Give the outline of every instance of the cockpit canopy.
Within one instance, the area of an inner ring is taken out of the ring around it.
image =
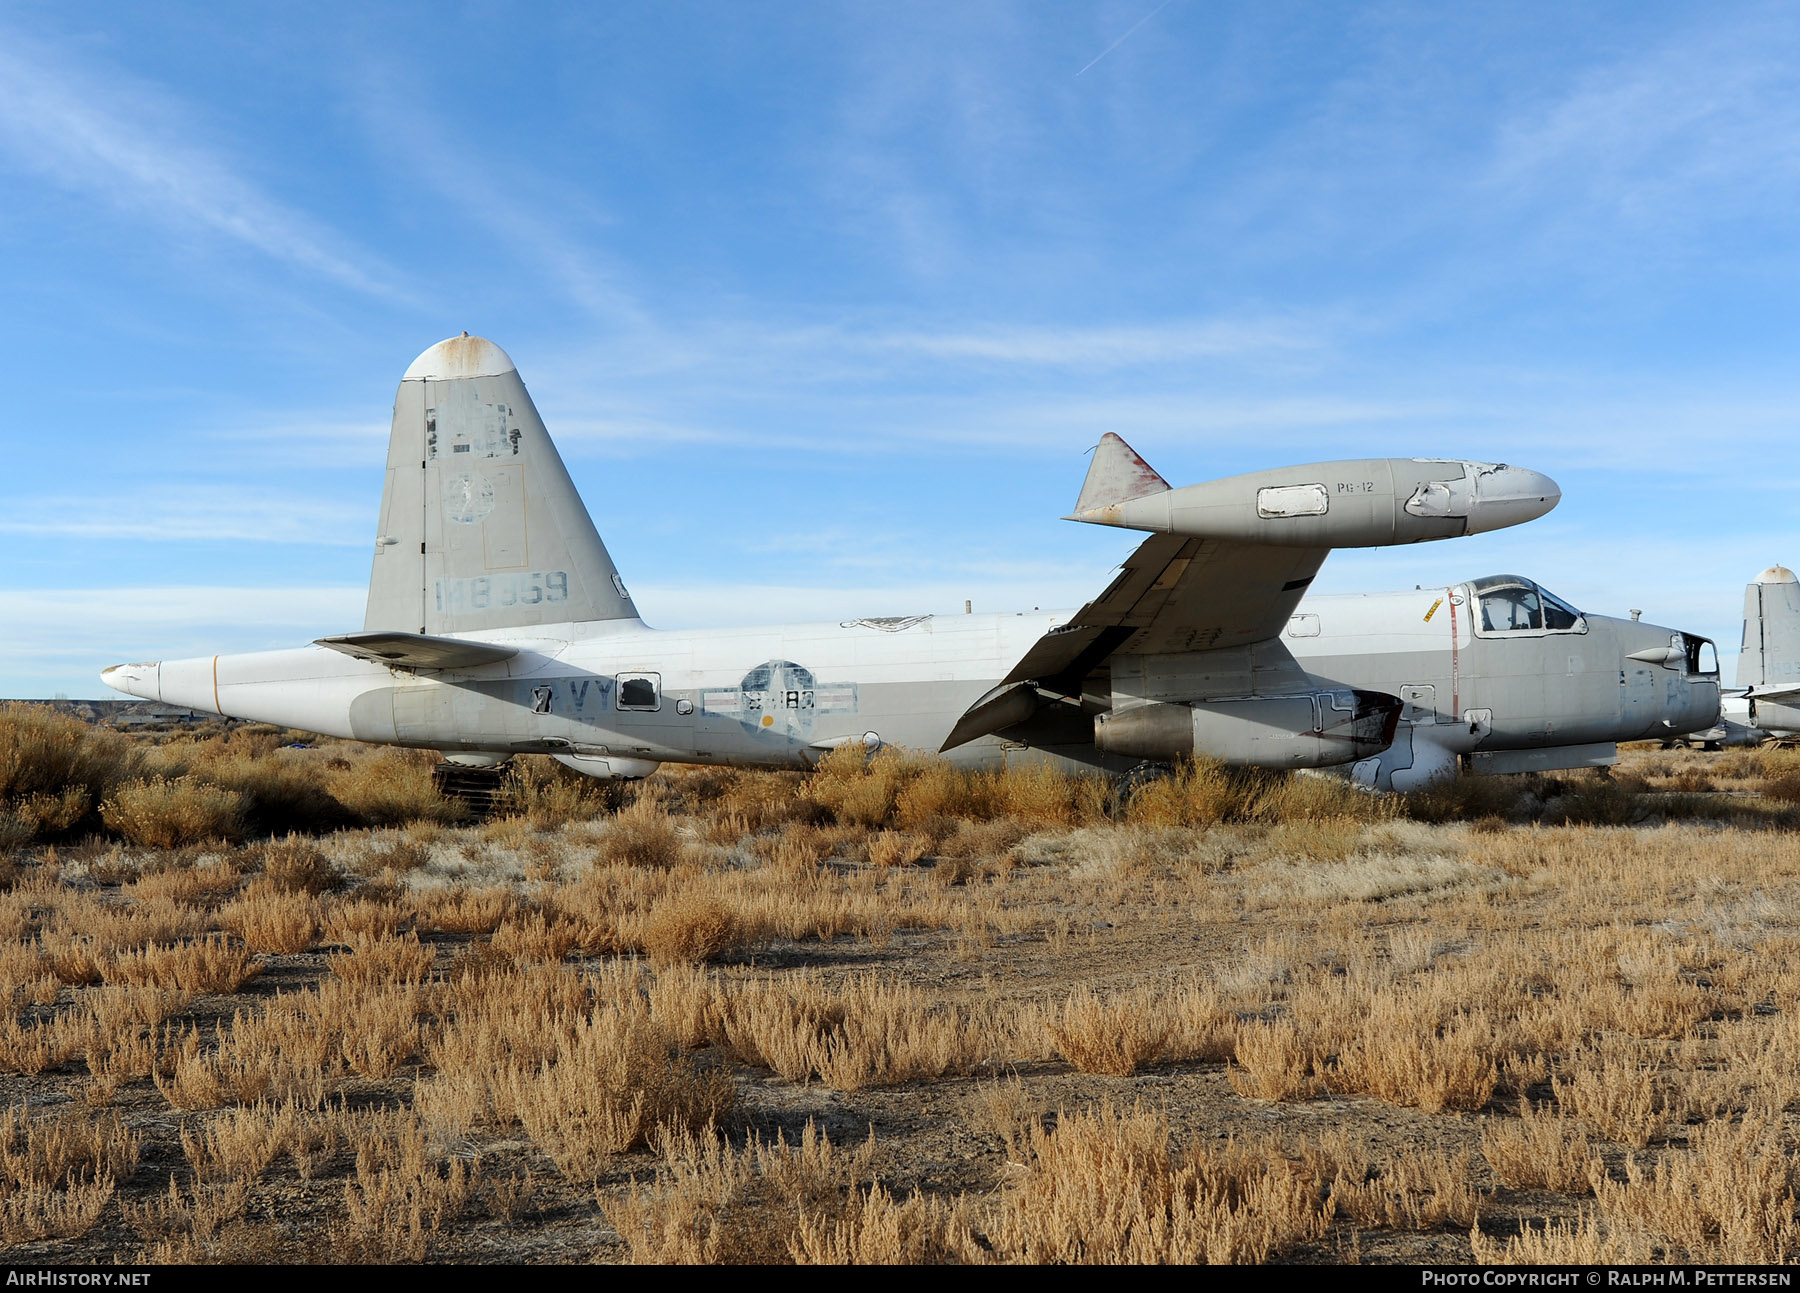
[[[1582,613],[1526,578],[1514,575],[1497,575],[1471,581],[1471,587],[1479,607],[1476,619],[1478,631],[1484,633],[1538,632],[1583,632],[1587,629]]]

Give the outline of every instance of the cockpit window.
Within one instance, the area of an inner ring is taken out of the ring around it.
[[[1545,590],[1538,588],[1544,615],[1544,627],[1550,631],[1569,631],[1577,628],[1581,613]]]
[[[1517,576],[1495,576],[1474,581],[1473,588],[1479,604],[1477,624],[1481,632],[1491,634],[1519,632],[1580,632],[1585,626],[1579,611],[1538,587],[1533,581]]]
[[[1687,657],[1687,672],[1691,675],[1716,675],[1718,671],[1718,657],[1713,643],[1709,640],[1683,634]]]
[[[1525,630],[1541,630],[1543,626],[1542,612],[1535,587],[1514,585],[1491,588],[1480,593],[1480,623],[1483,630],[1489,632],[1507,632]]]

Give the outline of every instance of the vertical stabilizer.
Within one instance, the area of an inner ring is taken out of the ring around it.
[[[1800,687],[1800,579],[1786,567],[1772,566],[1746,587],[1742,651],[1737,664],[1737,686],[1767,690]]]
[[[440,635],[553,623],[634,619],[638,614],[510,358],[492,342],[465,334],[430,347],[406,370],[397,394],[364,629]]]
[[[1104,434],[1095,451],[1074,510],[1076,518],[1088,511],[1168,491],[1170,485],[1116,433],[1109,432]]]

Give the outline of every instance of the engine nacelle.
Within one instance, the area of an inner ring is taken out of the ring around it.
[[[550,756],[565,766],[588,776],[604,780],[638,780],[653,774],[661,766],[658,761],[622,757],[560,753]]]
[[[1309,768],[1335,766],[1378,755],[1392,743],[1402,708],[1400,698],[1384,693],[1351,689],[1336,689],[1290,695],[1220,699],[1177,704],[1148,702],[1095,718],[1095,745],[1101,752],[1160,761],[1198,753],[1238,765],[1278,768]]]

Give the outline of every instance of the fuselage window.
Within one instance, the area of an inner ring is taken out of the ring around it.
[[[618,680],[617,705],[620,710],[632,710],[653,711],[658,709],[660,704],[659,691],[660,675],[647,673],[620,675]]]

